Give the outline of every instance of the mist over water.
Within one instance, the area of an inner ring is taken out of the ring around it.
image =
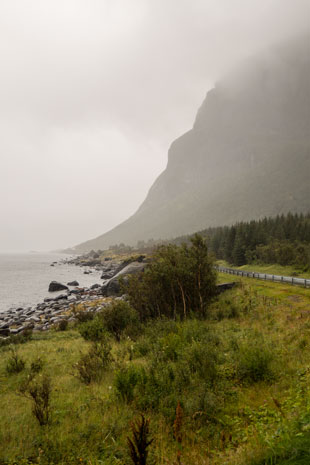
[[[68,258],[68,255],[47,253],[45,254],[29,253],[27,254],[0,254],[0,312],[4,312],[11,308],[26,307],[34,305],[42,301],[47,297],[54,297],[65,291],[59,292],[49,293],[48,290],[49,283],[53,280],[61,282],[65,284],[70,281],[77,280],[81,286],[89,286],[95,283],[100,283],[100,272],[94,271],[90,274],[84,274],[84,270],[80,267],[66,264],[59,264],[60,261]],[[59,263],[54,266],[49,266],[54,261]]]

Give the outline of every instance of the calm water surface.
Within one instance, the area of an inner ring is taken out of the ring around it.
[[[48,288],[50,281],[55,280],[65,284],[70,281],[77,280],[81,286],[89,286],[95,283],[100,283],[100,272],[94,272],[88,275],[84,274],[83,269],[77,266],[64,264],[59,264],[61,260],[69,258],[69,255],[57,254],[26,253],[28,254],[0,254],[0,312],[13,308],[31,306],[40,302],[46,297],[57,294],[48,292]],[[55,261],[59,262],[54,267],[49,265]]]

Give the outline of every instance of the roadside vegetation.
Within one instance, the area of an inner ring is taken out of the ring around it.
[[[123,465],[127,464],[240,465],[302,465],[310,462],[310,326],[309,289],[239,278],[236,288],[217,296],[215,283],[233,277],[222,275],[216,277],[204,241],[197,235],[188,246],[163,246],[154,254],[150,265],[139,278],[133,277],[123,284],[128,294],[128,300],[115,300],[98,313],[83,317],[83,307],[74,310],[78,320],[74,327],[36,334],[0,347],[0,394],[2,411],[0,418],[0,465],[61,464]]]

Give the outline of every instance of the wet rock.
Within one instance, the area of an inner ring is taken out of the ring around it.
[[[8,322],[6,322],[0,325],[0,330],[3,329],[3,330],[9,328],[9,326]]]
[[[83,289],[75,289],[70,291],[70,295],[74,294],[77,295],[82,293],[83,291]]]
[[[0,337],[6,337],[10,335],[10,329],[8,328],[0,328]]]
[[[55,297],[54,301],[66,300],[68,296],[65,294],[61,294],[59,295],[56,297]]]
[[[100,288],[101,287],[100,284],[94,284],[89,288],[93,290],[94,289]]]
[[[10,334],[14,335],[19,333],[22,332],[25,328],[22,326],[21,326],[17,328],[10,329]]]
[[[75,281],[69,282],[66,284],[69,286],[79,286],[79,285],[78,281],[74,280]]]
[[[67,290],[68,288],[67,286],[63,284],[56,281],[52,281],[49,285],[48,291],[50,292],[54,292],[62,290]]]
[[[227,290],[231,289],[237,285],[237,283],[235,282],[229,282],[227,283],[218,284],[217,286],[217,290],[218,294],[219,294]]]
[[[114,296],[119,294],[120,292],[120,288],[119,277],[123,277],[126,282],[126,276],[133,274],[135,274],[143,271],[146,265],[145,263],[133,262],[126,266],[120,271],[111,279],[101,287],[103,295],[110,296]]]

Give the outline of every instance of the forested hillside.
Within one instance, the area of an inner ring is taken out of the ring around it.
[[[310,214],[290,214],[278,216],[274,218],[266,218],[257,221],[243,222],[230,226],[211,228],[201,231],[201,234],[206,237],[210,250],[215,254],[216,258],[225,260],[231,264],[239,266],[248,263],[260,263],[269,264],[276,263],[282,265],[293,265],[305,271],[310,269]],[[174,242],[178,243],[187,242],[188,237],[184,236],[176,239]]]

